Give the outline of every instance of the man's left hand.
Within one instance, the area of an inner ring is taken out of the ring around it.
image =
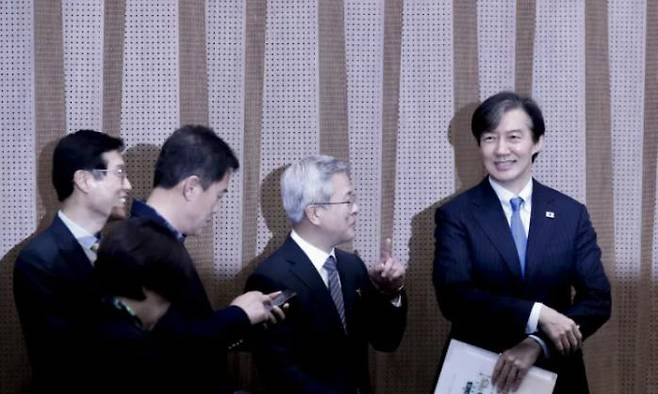
[[[404,286],[404,281],[406,269],[392,254],[392,243],[390,238],[387,239],[382,247],[380,260],[369,272],[370,278],[375,287],[383,294],[390,297],[394,297],[398,295],[401,290]]]
[[[541,347],[536,341],[529,337],[518,344],[502,353],[499,358],[493,371],[492,378],[493,385],[497,387],[500,392],[516,391],[519,387],[529,369],[537,360],[541,352]]]

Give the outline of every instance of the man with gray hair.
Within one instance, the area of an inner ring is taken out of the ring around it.
[[[406,324],[406,299],[403,289],[405,269],[391,254],[389,241],[383,249],[381,261],[369,271],[357,255],[340,250],[335,247],[354,238],[358,208],[349,176],[349,164],[329,156],[315,155],[304,159],[292,165],[284,172],[281,182],[283,205],[292,226],[292,232],[282,246],[259,266],[247,281],[247,289],[268,292],[286,289],[296,294],[290,300],[286,320],[260,333],[254,343],[255,357],[269,392],[283,393],[370,393],[368,373],[368,344],[381,351],[394,351],[400,343]]]

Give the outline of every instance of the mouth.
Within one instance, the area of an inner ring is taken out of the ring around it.
[[[501,171],[509,170],[516,162],[516,160],[511,159],[509,160],[504,160],[494,161],[494,165],[496,169],[496,170]]]

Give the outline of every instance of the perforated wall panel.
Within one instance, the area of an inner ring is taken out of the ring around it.
[[[537,8],[533,79],[533,95],[543,112],[546,124],[545,147],[535,163],[535,176],[541,181],[580,201],[585,203],[585,63],[584,40],[585,26],[583,1],[561,1],[537,0]]]
[[[448,127],[453,113],[452,70],[453,60],[451,43],[452,30],[451,1],[429,1],[404,4],[401,65],[400,114],[398,141],[394,231],[395,235],[394,250],[403,261],[407,261],[409,255],[408,242],[412,235],[411,219],[433,204],[454,192],[454,158],[451,146],[446,144]],[[416,262],[422,264],[432,265],[428,262]]]
[[[612,140],[615,218],[615,234],[616,246],[615,250],[616,270],[615,274],[624,281],[629,281],[637,278],[640,272],[639,267],[636,262],[640,260],[641,227],[642,207],[632,196],[640,196],[642,188],[642,172],[637,170],[643,166],[642,155],[637,154],[643,140],[644,86],[645,75],[644,60],[645,43],[644,34],[643,11],[646,6],[645,1],[615,1],[611,1],[609,9],[609,59],[610,65]]]
[[[64,39],[64,60],[66,107],[66,117],[67,131],[72,132],[83,128],[102,131],[103,48],[104,10],[103,1],[64,0],[62,4],[62,12]]]
[[[209,121],[211,126],[232,148],[240,160],[241,166],[250,165],[243,154],[244,106],[244,53],[245,5],[243,1],[207,2],[206,35],[208,58],[208,69]],[[231,277],[240,270],[242,257],[241,250],[242,241],[238,234],[242,234],[242,208],[243,194],[241,169],[233,175],[229,188],[230,192],[225,195],[222,201],[222,206],[215,220],[215,268],[220,277]]]
[[[514,90],[515,66],[516,20],[516,0],[495,0],[493,1],[477,1],[478,23],[478,49],[479,71],[480,98],[481,102],[488,97],[502,90]]]
[[[3,230],[0,239],[0,330],[0,392],[16,392],[25,384],[30,373],[23,339],[14,305],[12,278],[13,266],[19,249],[17,245],[35,230],[37,222],[36,200],[38,192],[36,180],[37,157],[35,131],[34,90],[34,44],[33,1],[4,2],[0,9],[0,91],[0,176],[2,183],[0,190],[0,220]]]
[[[3,38],[0,42],[0,121],[2,128],[0,135],[0,169],[3,185],[0,189],[1,202],[0,211],[4,230],[0,242],[0,256],[4,256],[14,245],[29,235],[34,229],[36,222],[35,202],[37,191],[35,180],[35,154],[33,91],[33,36],[32,1],[15,1],[0,8],[0,34]]]
[[[353,183],[359,199],[359,213],[357,221],[356,236],[353,245],[365,262],[370,263],[377,261],[379,256],[378,239],[380,231],[381,188],[382,88],[384,5],[382,1],[374,0],[367,1],[349,0],[345,2],[345,45],[347,70],[348,116],[350,160]]]
[[[319,149],[318,107],[317,22],[317,5],[315,1],[272,0],[268,2],[265,47],[265,59],[261,153],[261,181],[277,169],[311,154],[316,154]],[[260,253],[269,241],[273,233],[282,232],[280,228],[270,229],[261,214],[258,221],[257,253]],[[265,200],[261,200],[261,212],[280,212],[281,207],[279,199]],[[286,223],[276,222],[277,227]]]
[[[179,124],[178,85],[178,28],[177,1],[168,0],[152,4],[136,1],[127,1],[126,6],[122,105],[121,122],[121,136],[128,147],[129,175],[134,190],[133,195],[144,198],[151,187],[154,161],[161,145]]]

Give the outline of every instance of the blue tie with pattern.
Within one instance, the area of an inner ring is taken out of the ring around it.
[[[521,206],[525,200],[519,197],[515,197],[510,200],[512,211],[511,221],[510,225],[512,234],[519,258],[520,264],[521,277],[524,277],[525,273],[525,265],[526,255],[527,239],[523,224],[521,220],[520,213]]]
[[[336,265],[336,262],[333,256],[330,255],[324,264],[324,268],[328,271],[328,285],[330,293],[342,322],[343,328],[346,329],[345,315],[343,297]]]

